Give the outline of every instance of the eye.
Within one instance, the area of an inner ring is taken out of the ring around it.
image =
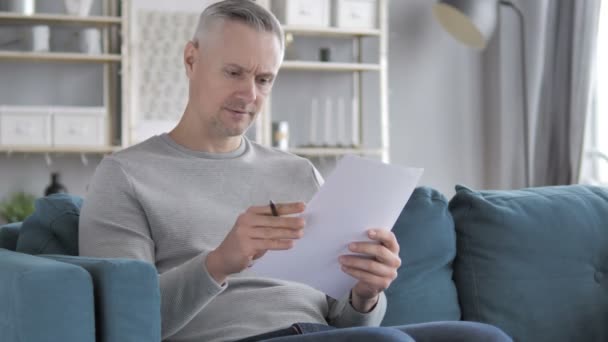
[[[258,83],[262,85],[268,85],[272,83],[272,78],[270,77],[260,77],[262,78],[258,78]]]
[[[239,77],[241,74],[241,72],[236,70],[226,70],[225,72],[227,76],[232,77]]]

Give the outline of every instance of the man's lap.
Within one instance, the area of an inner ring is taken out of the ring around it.
[[[407,333],[411,338],[417,342],[440,342],[444,341],[459,342],[471,341],[496,342],[512,342],[512,339],[500,329],[491,325],[476,322],[460,321],[446,321],[442,322],[435,322],[407,325],[395,328]]]
[[[289,328],[243,340],[242,342],[264,341],[273,342],[308,342],[317,341],[321,342],[328,341],[334,342],[351,341],[405,342],[415,341],[420,342],[436,342],[447,341],[456,342],[460,341],[507,342],[512,340],[499,329],[489,325],[473,322],[435,322],[394,327],[357,327],[337,329],[332,327],[316,324],[295,324]]]
[[[325,325],[317,324],[297,323],[288,328],[238,341],[239,342],[313,342],[317,341],[322,342],[328,341],[335,342],[365,341],[392,342],[408,342],[413,341],[407,334],[397,329],[391,328],[367,327],[336,328]]]

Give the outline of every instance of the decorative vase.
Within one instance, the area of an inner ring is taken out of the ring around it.
[[[35,0],[9,0],[8,3],[8,11],[11,12],[18,13],[26,15],[33,15],[35,12]]]
[[[35,52],[48,52],[50,49],[50,30],[49,26],[45,25],[36,25],[26,29],[26,40],[27,50]]]
[[[101,54],[101,35],[99,29],[95,28],[86,28],[81,31],[79,39],[80,47],[80,51],[87,54]]]
[[[66,12],[71,15],[84,16],[88,16],[92,6],[93,0],[64,0],[64,4],[66,9]]]

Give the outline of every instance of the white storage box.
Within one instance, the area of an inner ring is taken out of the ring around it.
[[[0,145],[19,146],[45,146],[47,147],[52,145],[51,130],[51,116],[50,107],[18,106],[0,106]]]
[[[377,28],[377,13],[378,5],[376,0],[334,0],[333,5],[333,25],[337,27],[344,28],[373,29]]]
[[[106,121],[106,110],[102,107],[52,107],[53,121],[53,140],[54,146],[65,147],[100,147],[107,146]]]
[[[330,0],[274,0],[272,3],[272,10],[282,24],[287,25],[301,26],[318,27],[330,27]]]

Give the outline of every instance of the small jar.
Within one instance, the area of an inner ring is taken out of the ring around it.
[[[273,122],[272,129],[273,127],[273,147],[283,150],[287,150],[289,147],[289,125],[287,121],[282,121],[278,122]]]

